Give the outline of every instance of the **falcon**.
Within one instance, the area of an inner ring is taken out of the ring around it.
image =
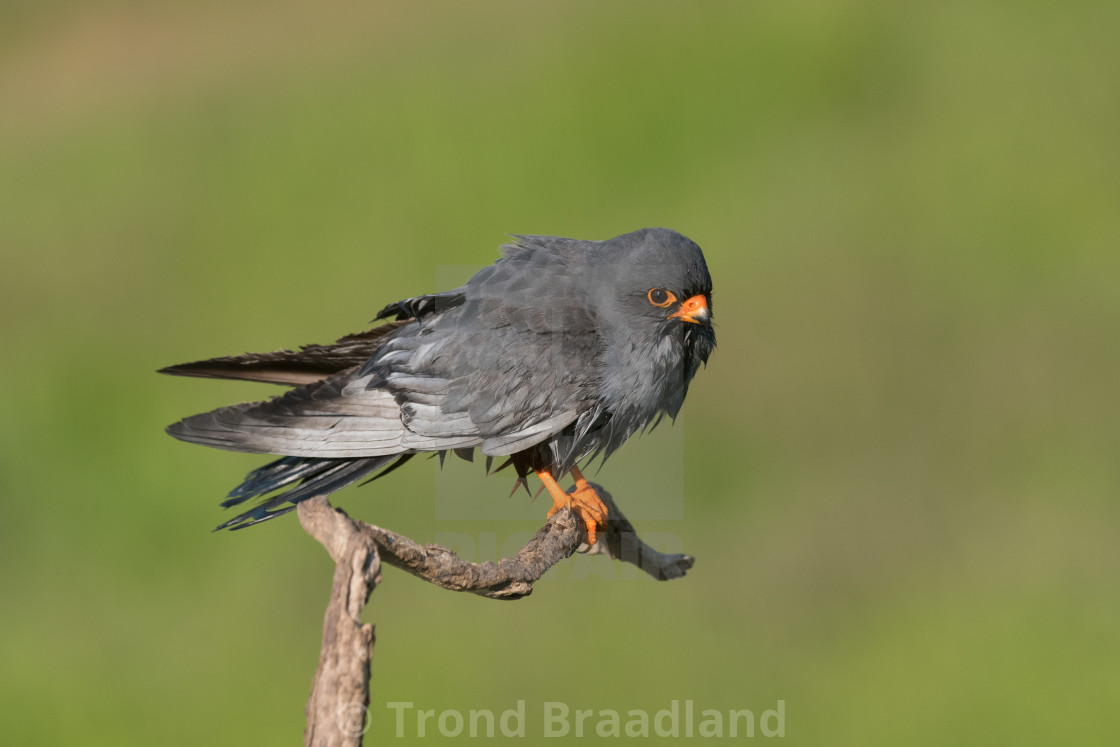
[[[503,256],[455,290],[408,298],[383,308],[368,331],[298,350],[222,357],[160,369],[167,374],[267,382],[291,387],[285,394],[264,401],[232,405],[183,419],[166,429],[179,440],[223,449],[281,456],[250,473],[221,505],[229,507],[260,499],[255,506],[217,527],[239,529],[282,515],[310,497],[329,494],[362,479],[384,476],[419,453],[452,453],[469,460],[477,450],[488,459],[501,458],[516,471],[519,485],[535,473],[554,502],[548,516],[568,506],[578,515],[590,546],[605,523],[608,511],[579,468],[597,456],[605,460],[634,434],[678,414],[695,373],[714,350],[711,279],[701,248],[681,234],[665,228],[646,228],[601,242],[519,234],[501,248]],[[575,488],[567,493],[558,482],[570,473]]]

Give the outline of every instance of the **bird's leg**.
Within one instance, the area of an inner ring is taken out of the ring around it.
[[[584,524],[587,534],[587,545],[594,545],[597,540],[597,532],[600,527],[606,527],[607,508],[594,489],[588,483],[578,468],[573,467],[570,472],[576,481],[576,488],[569,494],[563,490],[547,469],[537,471],[538,476],[552,498],[553,506],[548,513],[549,518],[563,508],[570,507],[579,517]]]

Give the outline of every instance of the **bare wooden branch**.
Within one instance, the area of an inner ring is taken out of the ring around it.
[[[595,554],[606,552],[612,558],[633,564],[658,580],[670,580],[683,577],[695,562],[693,556],[682,554],[663,554],[650,547],[639,538],[634,528],[606,489],[599,485],[592,484],[608,509],[608,525],[600,540],[589,552]]]
[[[409,538],[375,526],[363,524],[362,529],[378,546],[385,562],[429,582],[447,589],[469,592],[494,599],[519,599],[531,593],[533,583],[555,564],[571,555],[580,545],[580,529],[578,519],[568,510],[564,510],[551,517],[529,542],[513,557],[494,562],[473,563],[458,557],[453,551],[435,544],[421,546]]]
[[[361,531],[360,524],[329,504],[326,497],[316,497],[300,504],[298,513],[301,524],[307,532],[323,545],[336,563],[331,595],[324,618],[324,628],[319,662],[305,711],[307,723],[303,743],[309,747],[359,747],[368,722],[370,662],[374,640],[374,626],[361,623],[360,615],[371,593],[381,579],[377,544]]]
[[[336,564],[331,598],[326,611],[320,658],[306,710],[305,746],[357,747],[368,725],[370,661],[374,639],[373,625],[360,623],[361,612],[380,579],[381,560],[440,587],[498,599],[519,599],[532,593],[532,585],[554,565],[573,554],[580,546],[584,532],[577,517],[567,508],[555,514],[515,556],[494,562],[474,563],[461,559],[450,550],[435,544],[421,545],[402,535],[353,519],[322,496],[299,503],[298,512],[303,528],[325,547]],[[682,577],[695,561],[689,555],[660,553],[642,542],[609,493],[599,485],[593,485],[608,508],[608,521],[591,553],[607,553],[610,557],[636,565],[659,581]]]

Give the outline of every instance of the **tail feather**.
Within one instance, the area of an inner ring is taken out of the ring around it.
[[[302,501],[315,496],[329,494],[349,485],[369,474],[381,470],[372,479],[383,476],[408,460],[412,455],[407,453],[386,456],[342,459],[285,457],[252,471],[241,484],[232,491],[222,505],[226,507],[238,505],[252,498],[263,497],[279,489],[296,484],[215,528],[238,530],[280,516],[293,510]]]
[[[249,473],[243,482],[231,491],[220,506],[226,508],[238,505],[254,497],[259,497],[305,478],[311,478],[322,473],[325,467],[322,460],[288,456],[269,463]]]

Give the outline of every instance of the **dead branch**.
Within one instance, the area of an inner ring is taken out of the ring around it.
[[[371,593],[381,579],[377,545],[361,531],[361,523],[351,519],[343,512],[332,507],[324,495],[300,504],[298,513],[301,524],[308,533],[323,545],[336,563],[331,595],[325,614],[320,658],[305,711],[307,724],[304,735],[304,745],[319,747],[358,747],[368,723],[370,661],[374,639],[374,626],[361,623],[360,615]]]
[[[608,509],[608,525],[600,541],[588,551],[592,554],[606,553],[614,559],[633,564],[658,580],[670,580],[683,577],[694,564],[694,557],[686,554],[663,554],[653,549],[639,538],[634,528],[605,488],[596,484],[592,484]]]
[[[374,626],[360,623],[360,613],[380,579],[381,561],[443,588],[468,592],[494,599],[519,599],[532,593],[532,585],[554,565],[573,554],[581,544],[582,531],[575,516],[567,508],[555,514],[515,556],[494,562],[471,563],[435,543],[423,546],[402,535],[353,519],[322,496],[299,503],[298,512],[302,527],[326,548],[336,564],[331,596],[325,616],[321,653],[306,710],[305,745],[319,747],[357,747],[368,725],[370,661],[374,639]],[[642,542],[611,496],[602,486],[594,485],[609,511],[608,523],[591,551],[636,565],[659,581],[682,577],[695,561],[688,555],[660,553]]]

